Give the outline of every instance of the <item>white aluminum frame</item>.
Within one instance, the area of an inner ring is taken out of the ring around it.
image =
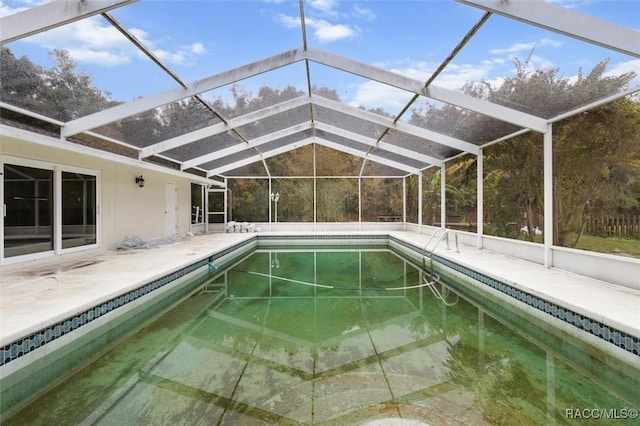
[[[53,171],[52,214],[52,228],[53,248],[50,250],[5,258],[4,247],[4,185],[4,173],[0,178],[0,200],[3,205],[3,213],[0,217],[0,265],[6,265],[70,253],[89,250],[101,247],[102,243],[101,186],[101,171],[52,162],[29,159],[7,155],[0,155],[0,171],[4,170],[5,164],[36,168]],[[62,249],[62,172],[79,173],[96,177],[96,243]]]

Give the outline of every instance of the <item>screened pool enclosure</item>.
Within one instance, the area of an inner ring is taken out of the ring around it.
[[[635,1],[584,2],[505,1],[489,0],[364,2],[312,1],[198,2],[92,0],[84,1],[51,1],[26,9],[20,1],[2,2],[0,28],[2,43],[2,121],[5,215],[2,234],[5,240],[21,235],[47,244],[47,248],[100,244],[95,191],[100,189],[100,176],[87,170],[62,170],[64,182],[47,185],[38,176],[55,181],[53,169],[16,159],[30,156],[8,140],[25,138],[25,131],[38,135],[35,147],[52,147],[189,179],[191,230],[220,232],[228,221],[255,222],[264,229],[323,230],[331,228],[368,229],[363,224],[420,231],[425,227],[449,227],[475,235],[481,248],[484,235],[528,240],[544,246],[544,264],[550,267],[552,246],[575,247],[582,233],[610,232],[602,224],[613,215],[635,218],[640,212],[640,109],[638,101],[640,60],[640,13]],[[630,219],[627,238],[640,238],[640,224]],[[31,199],[15,199],[10,195],[27,185]],[[49,191],[50,196],[39,196],[36,189]],[[165,225],[165,235],[178,229]],[[50,160],[65,164],[64,157]]]

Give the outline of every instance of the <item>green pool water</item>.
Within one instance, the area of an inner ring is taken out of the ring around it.
[[[521,314],[503,305],[490,312],[491,303],[458,283],[440,281],[435,286],[444,301],[437,299],[428,287],[405,290],[380,290],[414,286],[424,282],[420,268],[389,250],[333,250],[296,250],[257,251],[224,272],[211,271],[198,291],[144,327],[134,332],[7,420],[5,425],[197,425],[328,424],[332,425],[373,424],[395,424],[388,419],[418,420],[430,425],[479,425],[576,424],[575,416],[581,417],[581,424],[638,424],[632,413],[639,405],[637,373],[602,363],[567,340],[523,320]],[[613,415],[624,420],[602,418]]]

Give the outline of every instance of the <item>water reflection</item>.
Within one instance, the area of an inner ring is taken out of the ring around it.
[[[273,275],[272,253],[256,253],[223,275],[210,288],[218,288],[221,293],[203,292],[194,296],[38,401],[39,410],[25,410],[7,424],[52,422],[54,414],[86,424],[357,424],[373,418],[396,417],[419,419],[432,424],[563,424],[566,407],[630,408],[638,405],[638,395],[623,392],[631,386],[608,387],[618,373],[601,365],[601,377],[587,377],[584,372],[594,370],[574,363],[570,347],[554,349],[541,343],[547,332],[534,335],[518,330],[511,321],[492,313],[448,284],[438,283],[440,292],[457,296],[453,307],[443,303],[424,287],[403,292],[371,291],[371,287],[399,286],[421,282],[421,271],[390,251],[280,253],[277,276]],[[316,272],[325,264],[333,263],[348,271],[346,258],[351,260],[350,277],[335,277],[341,285],[354,289],[330,293],[326,288],[307,286],[303,290],[278,277],[320,283],[316,277],[334,277],[330,271]],[[252,276],[246,271],[259,271],[266,276]],[[69,403],[81,395],[81,403]]]

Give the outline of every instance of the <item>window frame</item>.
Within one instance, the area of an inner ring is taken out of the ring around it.
[[[102,246],[101,217],[101,172],[97,170],[26,158],[4,155],[0,155],[0,200],[2,204],[2,215],[0,215],[0,265],[6,265],[87,250],[98,248]],[[5,165],[13,165],[53,171],[52,211],[53,215],[52,221],[53,233],[53,250],[49,250],[21,255],[5,257],[5,216],[6,212],[5,193],[5,180],[4,171]],[[76,173],[95,177],[96,186],[95,191],[95,223],[96,243],[89,244],[66,248],[62,248],[62,225],[63,221],[62,214],[63,191],[62,184],[62,172]]]

